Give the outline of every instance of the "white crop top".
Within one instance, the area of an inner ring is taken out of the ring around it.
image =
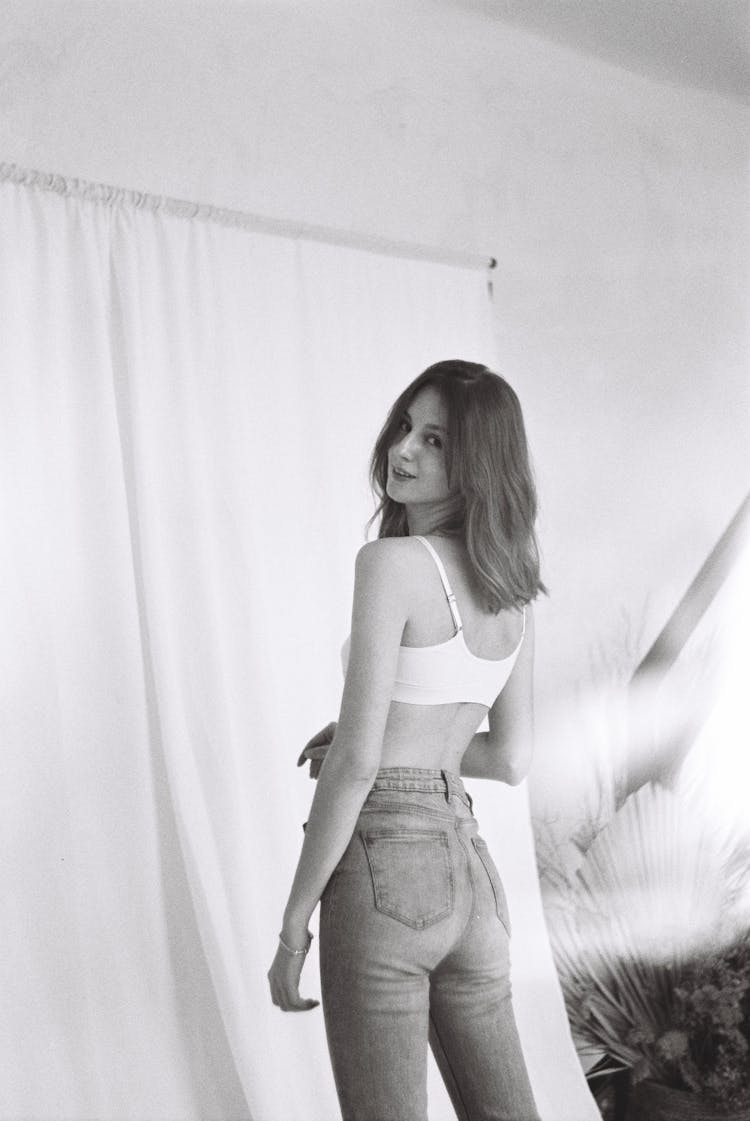
[[[506,683],[514,666],[524,638],[526,618],[524,608],[522,634],[514,652],[499,661],[481,658],[468,651],[463,634],[463,627],[456,601],[441,559],[431,544],[424,537],[416,536],[433,557],[443,585],[456,629],[454,636],[443,643],[422,647],[410,647],[400,646],[392,699],[399,702],[425,705],[464,702],[479,703],[490,708]],[[341,653],[344,673],[348,664],[350,639],[346,639]]]

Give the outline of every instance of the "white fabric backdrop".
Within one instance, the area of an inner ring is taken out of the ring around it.
[[[2,414],[0,674],[3,682],[0,883],[3,901],[0,958],[0,1117],[18,1119],[330,1121],[338,1115],[319,1011],[285,1016],[269,1003],[265,981],[312,791],[294,759],[310,734],[337,714],[340,693],[339,646],[348,629],[354,557],[372,508],[366,482],[366,458],[389,403],[430,362],[453,355],[493,363],[491,323],[484,276],[480,272],[298,241],[140,209],[125,197],[110,205],[58,183],[56,192],[4,181],[0,186],[0,321],[3,335]],[[572,1048],[544,929],[525,790],[475,783],[480,820],[506,880],[513,918],[516,1008],[544,1121],[581,1121],[598,1117]],[[454,1116],[434,1070],[431,1074],[431,1120]],[[306,967],[304,993],[320,994],[314,953]]]

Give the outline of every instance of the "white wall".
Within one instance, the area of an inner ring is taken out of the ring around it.
[[[748,146],[750,110],[738,101],[652,82],[445,3],[162,5],[157,8],[70,0],[63,5],[5,5],[0,26],[0,161],[269,215],[493,255],[499,260],[495,283],[500,364],[525,402],[540,488],[545,571],[553,596],[539,611],[539,696],[543,712],[570,695],[573,684],[590,676],[590,655],[596,644],[619,645],[623,612],[644,627],[639,649],[648,644],[720,533],[747,487],[748,387]],[[540,800],[559,799],[564,778],[580,774],[585,761],[563,733],[543,738],[533,789]]]

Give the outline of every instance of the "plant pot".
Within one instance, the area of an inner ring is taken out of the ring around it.
[[[644,1080],[633,1085],[630,1093],[624,1121],[750,1121],[750,1106],[728,1112],[722,1110],[699,1095],[692,1092],[670,1088],[648,1080]]]

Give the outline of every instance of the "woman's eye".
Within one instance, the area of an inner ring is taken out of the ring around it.
[[[442,442],[440,438],[436,436],[428,436],[428,442],[432,442],[433,446],[439,449],[441,449],[443,446]]]
[[[399,423],[398,427],[400,432],[401,431],[405,432],[410,430],[410,426],[408,421],[406,419],[402,419]]]

